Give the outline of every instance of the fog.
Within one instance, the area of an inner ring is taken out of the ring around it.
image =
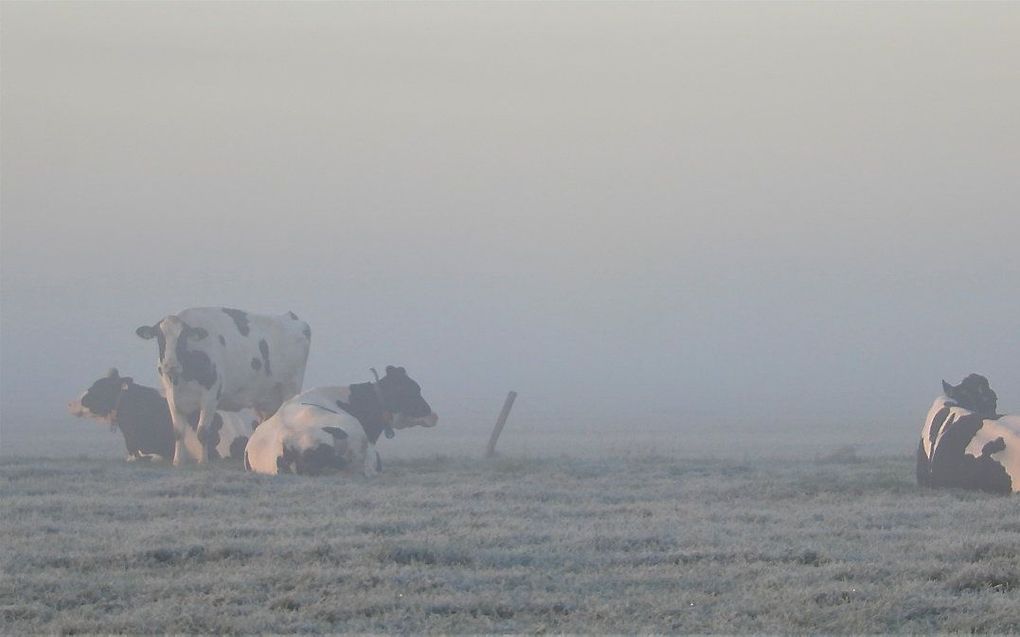
[[[4,435],[19,428],[74,426],[64,406],[110,366],[155,386],[156,345],[136,338],[134,329],[189,306],[221,305],[266,313],[295,312],[314,329],[305,387],[366,381],[369,366],[405,365],[441,416],[440,428],[488,428],[507,389],[521,393],[508,433],[568,430],[589,438],[610,430],[691,436],[728,431],[752,452],[763,432],[884,444],[890,452],[910,452],[939,381],[983,372],[1000,395],[1000,411],[1020,410],[1020,6],[1013,4],[633,4],[7,3],[2,6],[2,129],[0,415]]]

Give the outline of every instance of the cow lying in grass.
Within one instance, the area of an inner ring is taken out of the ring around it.
[[[128,460],[148,459],[170,461],[173,457],[175,443],[173,426],[167,400],[154,388],[135,384],[131,377],[121,377],[116,369],[111,369],[106,376],[97,380],[75,401],[68,406],[72,415],[97,419],[109,423],[112,429],[119,429],[124,437]],[[218,411],[202,442],[207,445],[211,457],[241,460],[251,427],[255,424],[254,412],[248,417],[238,412]]]
[[[950,487],[979,490],[1002,494],[1020,491],[1020,416],[997,415],[997,397],[984,376],[972,374],[955,387],[943,381],[944,394],[936,398],[925,420],[917,453],[917,480],[920,485],[931,487]]]
[[[375,444],[382,433],[392,436],[392,430],[417,426],[432,427],[437,424],[437,416],[422,396],[420,386],[406,374],[404,367],[386,367],[386,374],[380,381],[345,386],[316,388],[298,395],[283,404],[276,414],[261,424],[249,439],[244,455],[245,468],[250,471],[273,475],[283,472],[313,475],[336,472],[345,469],[362,472],[369,477],[382,468]]]

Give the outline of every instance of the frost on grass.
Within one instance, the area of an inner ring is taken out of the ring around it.
[[[489,462],[441,457],[389,461],[386,473],[371,481],[285,476],[267,480],[224,467],[183,469],[85,459],[51,460],[8,458],[0,460],[0,567],[0,632],[7,634],[74,632],[573,632],[1014,632],[1020,630],[1020,498],[921,490],[913,485],[912,458],[873,459],[842,452],[805,462],[681,460],[658,456],[622,459],[501,457]]]

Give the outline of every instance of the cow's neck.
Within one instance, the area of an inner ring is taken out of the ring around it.
[[[381,393],[375,383],[364,383],[349,386],[349,402],[337,401],[337,405],[357,419],[361,425],[368,439],[374,444],[382,433],[391,428],[393,416],[385,407]]]

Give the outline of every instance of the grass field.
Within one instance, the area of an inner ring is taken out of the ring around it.
[[[926,492],[914,487],[911,457],[791,461],[682,459],[651,455],[613,459],[566,457],[504,457],[490,461],[432,455],[389,460],[385,473],[374,480],[254,476],[226,467],[172,469],[107,459],[2,458],[0,621],[3,633],[142,632],[841,632],[1020,631],[1020,499],[959,492]]]

